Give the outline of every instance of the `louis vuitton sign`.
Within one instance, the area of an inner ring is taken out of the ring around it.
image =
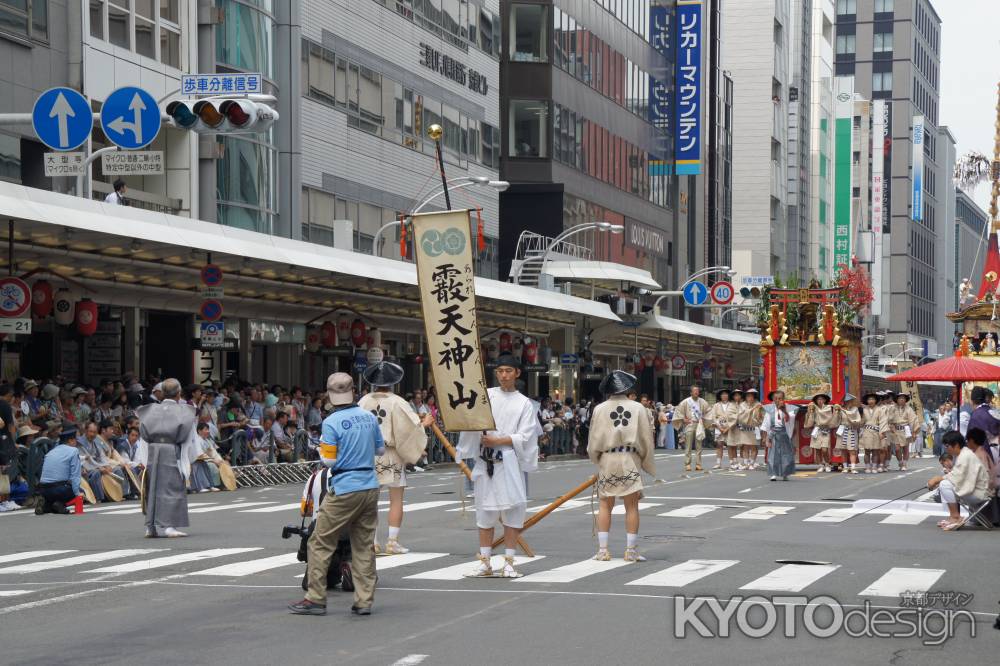
[[[625,224],[625,243],[626,247],[657,256],[667,258],[669,246],[667,232],[626,217]]]

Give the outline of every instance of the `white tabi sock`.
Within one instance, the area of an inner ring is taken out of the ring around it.
[[[400,527],[389,526],[388,531],[388,539],[393,541],[397,540],[400,529]]]
[[[627,536],[626,542],[627,548],[633,548],[636,546],[638,537],[637,533],[627,533],[626,538]]]
[[[598,532],[598,536],[599,546],[600,549],[607,549],[608,545],[609,537],[609,532]]]
[[[484,547],[480,547],[480,554],[484,557],[488,559],[491,557],[492,549],[489,545]]]
[[[514,558],[517,550],[508,548],[506,549],[505,550],[505,557],[508,558]]]

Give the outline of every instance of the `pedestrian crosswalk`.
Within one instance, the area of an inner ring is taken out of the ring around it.
[[[770,563],[753,560],[721,559],[690,559],[670,562],[653,558],[639,565],[616,558],[610,561],[572,560],[562,556],[539,555],[533,558],[517,556],[514,564],[524,576],[513,581],[519,587],[539,584],[542,589],[566,589],[567,585],[581,581],[597,585],[624,585],[630,593],[647,594],[660,587],[681,594],[686,588],[699,593],[709,589],[734,594],[747,592],[776,593],[803,593],[836,589],[842,594],[898,600],[902,595],[928,592],[947,575],[944,569],[894,567],[884,570],[870,567],[870,563]],[[0,575],[19,574],[15,579],[0,577],[0,598],[15,598],[43,592],[45,579],[33,576],[58,569],[61,580],[74,579],[82,583],[113,580],[124,575],[153,572],[149,578],[183,579],[193,584],[213,584],[224,579],[251,586],[256,577],[276,574],[279,580],[294,572],[300,579],[303,566],[294,552],[269,553],[262,546],[179,551],[167,548],[121,549],[82,553],[70,550],[38,550],[0,554]],[[436,581],[479,589],[469,575],[477,562],[466,555],[437,552],[411,552],[406,554],[376,558],[376,567],[380,574],[399,569],[396,579],[382,578],[382,585],[405,586],[409,582],[424,584]],[[504,563],[500,555],[493,557],[493,566],[498,571]],[[108,562],[94,569],[92,565]]]

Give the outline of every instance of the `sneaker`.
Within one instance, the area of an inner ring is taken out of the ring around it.
[[[597,553],[593,558],[593,560],[598,561],[609,561],[612,559],[609,550],[606,548],[600,548]]]
[[[488,577],[493,575],[493,571],[489,557],[485,556],[480,553],[477,557],[479,563],[473,573],[474,576],[481,577]]]
[[[522,575],[514,568],[514,557],[510,556],[505,556],[504,560],[504,564],[501,575],[506,578],[517,578]]]
[[[350,563],[345,562],[340,565],[341,581],[341,590],[348,592],[354,591],[355,587],[353,581],[352,572]]]
[[[714,465],[713,469],[721,469],[722,467],[722,466],[721,462],[719,462]]]
[[[424,468],[416,465],[413,466],[413,471],[418,472],[423,472],[424,470]],[[370,610],[369,613],[367,614],[370,614]]]
[[[383,553],[389,555],[405,554],[411,551],[410,550],[400,545],[396,539],[389,539],[386,543]]]
[[[646,561],[646,558],[640,554],[637,547],[633,546],[634,547],[627,547],[624,554],[623,559],[626,562],[630,562],[634,563]]]
[[[146,528],[145,533],[145,538],[155,538],[158,536],[154,530],[150,528]]]
[[[316,603],[306,599],[304,599],[287,607],[292,614],[322,616],[326,615],[326,605]]]
[[[902,463],[900,467],[900,471],[907,471],[907,467],[906,463]]]
[[[352,606],[351,610],[353,614],[361,616],[370,616],[372,612],[370,607],[362,607]]]
[[[167,527],[164,532],[164,536],[170,538],[174,538],[185,537],[189,534],[180,531],[172,527]]]
[[[205,488],[198,491],[200,493],[207,493],[212,492],[212,489],[206,488]]]
[[[770,482],[771,480],[772,482],[777,480],[777,476],[776,475],[772,475],[770,478]]]

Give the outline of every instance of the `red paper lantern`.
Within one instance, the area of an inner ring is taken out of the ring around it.
[[[504,331],[499,337],[499,350],[501,353],[506,352],[512,352],[512,337],[510,333]]]
[[[662,372],[665,368],[667,364],[666,360],[661,357],[657,356],[654,359],[654,367],[657,372]]]
[[[336,329],[337,329],[337,335],[339,340],[347,341],[350,337],[351,331],[351,325],[349,317],[346,315],[342,315],[338,317]]]
[[[305,347],[307,351],[311,353],[314,353],[318,351],[321,345],[321,327],[309,327],[307,330]]]
[[[332,322],[328,321],[322,324],[319,333],[319,340],[323,347],[328,348],[336,347],[338,340],[338,328]]]
[[[538,355],[538,344],[531,338],[530,341],[525,344],[523,350],[523,359],[526,364],[534,365],[537,361]]]
[[[53,289],[51,284],[45,280],[37,280],[32,287],[32,302],[31,307],[33,316],[37,318],[45,318],[51,313],[53,305]]]
[[[351,325],[350,331],[350,335],[352,343],[356,348],[360,348],[364,346],[367,340],[367,333],[365,324],[360,318],[356,318]]]
[[[89,299],[83,299],[76,304],[75,315],[76,327],[79,334],[83,336],[91,336],[96,332],[98,320],[98,308],[97,303]]]

